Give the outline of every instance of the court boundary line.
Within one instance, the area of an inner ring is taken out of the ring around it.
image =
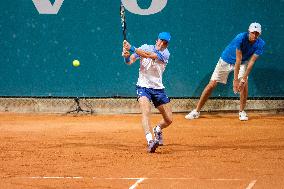
[[[141,178],[137,180],[133,185],[128,188],[130,189],[135,189],[139,184],[143,182],[146,178]]]
[[[200,180],[219,181],[237,181],[246,180],[248,179],[230,178],[204,178],[184,177],[176,177],[178,178],[170,177],[153,178],[149,178],[143,177],[145,178],[140,178],[122,177],[123,178],[115,177],[91,177],[73,176],[33,176],[29,177],[16,177],[14,178],[31,179],[90,179],[97,180],[95,179],[112,180],[137,180],[134,184],[129,187],[129,189],[134,189],[141,183],[145,180]],[[255,180],[251,180],[247,187],[244,189],[252,189],[256,183],[257,182],[256,178]]]
[[[257,181],[258,180],[252,180],[246,188],[247,189],[252,189],[255,184]]]

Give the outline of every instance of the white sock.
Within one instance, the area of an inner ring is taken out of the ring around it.
[[[152,135],[150,132],[146,134],[146,139],[148,143],[152,140],[153,140]]]
[[[161,132],[161,128],[158,124],[156,127],[156,131],[159,132]]]

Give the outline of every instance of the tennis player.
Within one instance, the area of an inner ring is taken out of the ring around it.
[[[137,97],[140,107],[142,114],[142,124],[147,142],[148,146],[147,150],[150,153],[154,153],[156,149],[159,145],[163,145],[163,141],[162,130],[168,126],[172,123],[172,111],[170,103],[170,99],[167,97],[162,80],[162,77],[169,60],[170,54],[167,47],[170,41],[171,37],[170,33],[166,32],[161,32],[158,36],[158,38],[155,45],[149,45],[145,44],[138,48],[136,48],[129,43],[125,40],[123,43],[123,50],[122,55],[125,59],[125,63],[129,65],[133,64],[136,60],[140,59],[139,77],[136,86]],[[159,111],[162,115],[162,119],[153,129],[154,139],[150,129],[151,102]]]
[[[228,76],[230,72],[234,71],[233,89],[234,93],[240,93],[240,103],[239,118],[242,122],[248,120],[248,114],[244,111],[248,95],[248,76],[251,71],[254,64],[259,56],[263,54],[263,50],[265,43],[260,37],[262,31],[260,23],[251,23],[249,27],[248,32],[241,33],[237,35],[225,49],[222,54],[217,64],[213,73],[210,81],[203,91],[199,101],[195,109],[190,112],[190,113],[184,117],[189,120],[193,119],[197,119],[200,115],[200,111],[203,106],[217,85],[217,83],[221,83],[226,84]]]

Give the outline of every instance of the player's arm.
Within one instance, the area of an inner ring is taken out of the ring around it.
[[[150,58],[154,60],[160,60],[157,62],[161,63],[163,62],[162,60],[162,56],[158,51],[156,52],[151,52],[145,51],[139,48],[135,48],[135,47],[130,45],[130,43],[125,40],[123,43],[123,48],[126,50],[136,54],[140,57],[143,58]]]
[[[236,49],[236,60],[234,70],[234,74],[233,89],[234,93],[236,93],[240,90],[238,90],[239,86],[239,82],[238,77],[241,63],[242,59],[242,51],[240,49]]]
[[[248,65],[244,75],[239,84],[239,91],[243,90],[244,87],[247,82],[248,75],[249,75],[253,67],[253,66],[258,58],[259,56],[257,54],[253,54],[248,63]]]
[[[247,80],[248,76],[250,73],[253,67],[253,66],[258,58],[259,56],[263,54],[265,42],[263,41],[261,41],[261,43],[258,47],[258,48],[251,57],[248,63],[248,65],[244,75],[239,85],[239,91],[243,90],[246,84],[247,84]]]
[[[135,54],[130,55],[132,54],[129,51],[131,46],[125,39],[123,42],[123,50],[122,55],[124,58],[126,64],[130,65],[132,64],[137,60],[138,56]]]
[[[130,52],[123,48],[122,57],[123,55],[126,64],[130,65],[134,63],[137,59],[137,56],[134,54],[131,55]]]
[[[136,54],[143,58],[150,58],[156,60],[154,59],[158,59],[158,55],[156,53],[152,52],[147,52],[137,48],[136,47],[135,52]]]
[[[250,73],[253,67],[253,66],[258,58],[259,56],[255,54],[253,54],[248,63],[248,66],[244,75],[243,78],[245,81],[247,80],[248,76]]]
[[[253,66],[258,58],[259,56],[263,54],[265,42],[263,40],[261,44],[251,57],[248,63],[248,66],[244,75],[242,79],[242,83],[246,83],[247,81],[248,76],[250,73],[253,67]]]

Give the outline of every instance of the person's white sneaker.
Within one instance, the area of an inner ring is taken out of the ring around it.
[[[162,130],[158,131],[157,132],[157,127],[159,126],[157,126],[153,128],[154,137],[156,141],[158,141],[160,146],[164,145],[163,144],[163,139]]]
[[[247,121],[248,119],[248,117],[245,111],[241,111],[240,113],[239,111],[239,120],[243,121]]]
[[[185,118],[190,120],[199,118],[200,114],[200,112],[197,112],[195,108],[194,110],[193,110],[188,114],[185,116]]]

